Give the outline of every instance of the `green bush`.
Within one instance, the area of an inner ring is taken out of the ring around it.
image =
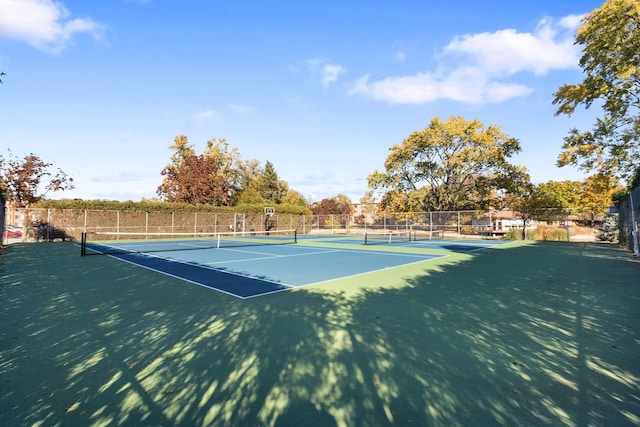
[[[514,229],[516,230],[511,230],[505,234],[505,240],[522,240],[522,230],[520,229]],[[540,235],[537,231],[527,230],[526,235],[526,240],[538,240],[540,239]]]
[[[600,241],[615,242],[619,239],[618,214],[610,214],[606,215],[599,228],[597,237]]]
[[[517,230],[512,230],[508,232],[504,235],[505,240],[521,240],[522,236],[522,235],[521,231]]]
[[[234,206],[217,206],[201,204],[196,205],[184,203],[179,203],[145,200],[138,202],[129,201],[123,202],[118,201],[98,200],[64,199],[60,200],[45,200],[31,206],[35,208],[63,209],[92,210],[106,210],[140,212],[195,212],[218,213],[239,213],[256,214],[263,213],[266,205],[262,204],[245,204]],[[295,205],[285,204],[275,205],[276,214],[303,215],[310,215],[311,211],[306,207]]]

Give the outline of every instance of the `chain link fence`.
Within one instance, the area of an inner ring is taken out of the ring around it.
[[[525,224],[528,238],[555,240],[590,240],[595,234],[595,228],[603,216],[588,209],[573,210],[544,210],[528,217],[537,219],[524,221],[521,216],[510,211],[487,210],[483,211],[418,212],[403,213],[377,212],[372,208],[368,212],[352,215],[309,215],[275,214],[271,216],[263,214],[183,212],[155,212],[104,210],[45,209],[25,208],[17,215],[24,219],[25,241],[79,240],[83,232],[185,233],[210,233],[266,231],[273,230],[295,230],[300,234],[362,234],[368,231],[412,231],[453,238],[519,238]],[[543,230],[554,230],[556,237],[549,239]]]
[[[629,248],[636,256],[640,256],[640,185],[631,190],[628,197],[620,203],[619,210],[619,238],[620,244]]]

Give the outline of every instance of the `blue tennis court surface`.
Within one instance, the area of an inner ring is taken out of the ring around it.
[[[356,249],[342,245],[347,242],[351,245],[361,241],[350,236],[304,239],[305,244],[232,247],[226,248],[209,248],[193,250],[165,250],[153,253],[121,252],[110,253],[112,257],[161,273],[241,298],[249,298],[332,280],[354,276],[430,260],[447,255],[443,253],[385,251],[384,246],[396,246],[433,249],[437,251],[471,251],[492,246],[498,242],[418,241],[409,242]],[[132,243],[122,243],[129,251]],[[337,243],[329,247],[325,243]],[[111,243],[109,249],[118,245]],[[312,245],[315,240],[319,246]]]
[[[441,250],[460,252],[469,252],[506,244],[511,243],[511,241],[505,240],[474,240],[438,239],[428,240],[397,241],[392,243],[382,243],[380,247],[390,246],[410,248],[417,248]],[[363,236],[353,235],[349,236],[345,235],[333,235],[323,236],[297,236],[303,241],[319,241],[327,243],[348,244],[362,244],[364,240]]]

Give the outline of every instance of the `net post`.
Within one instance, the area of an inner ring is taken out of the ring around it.
[[[297,243],[297,229],[294,229],[294,243],[298,244]]]
[[[81,235],[81,256],[85,256],[86,254],[86,232],[82,232]]]

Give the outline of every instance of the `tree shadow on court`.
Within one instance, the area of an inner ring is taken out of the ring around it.
[[[606,246],[558,243],[529,245],[478,252],[435,264],[427,262],[418,274],[367,275],[346,284],[334,283],[244,301],[105,257],[79,258],[76,247],[66,244],[18,245],[0,257],[4,306],[0,319],[1,378],[0,425],[267,425],[366,426],[389,425],[573,425],[636,425],[640,423],[638,307],[640,292],[636,286],[640,264],[627,254]]]

